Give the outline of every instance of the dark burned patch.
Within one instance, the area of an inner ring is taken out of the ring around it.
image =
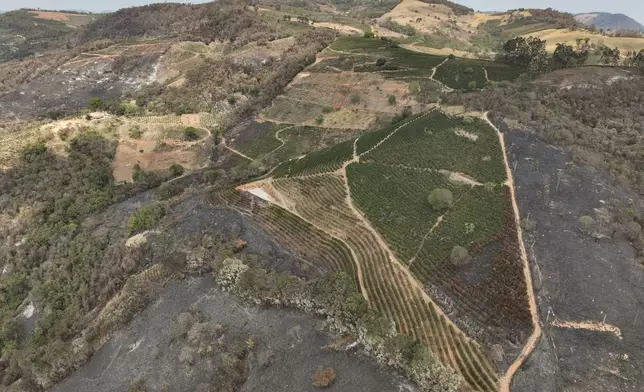
[[[618,233],[613,238],[611,232],[599,237],[580,230],[579,217],[585,215],[597,217],[597,210],[616,203],[625,206],[641,207],[641,201],[635,192],[613,184],[608,174],[587,166],[576,164],[568,153],[548,145],[533,135],[519,132],[506,132],[506,143],[514,174],[517,200],[522,218],[536,222],[536,229],[523,233],[533,273],[538,284],[537,298],[544,327],[543,339],[550,340],[518,374],[512,391],[531,392],[536,390],[533,385],[535,379],[550,379],[555,382],[544,383],[538,390],[544,392],[565,391],[581,391],[632,392],[644,390],[644,321],[642,315],[644,308],[644,271],[635,260],[635,250],[626,238]],[[559,321],[607,323],[620,329],[623,340],[612,333],[554,327],[549,324],[555,319]],[[552,372],[552,357],[557,367]]]
[[[452,268],[452,273],[454,277],[470,285],[478,285],[482,284],[492,277],[490,275],[493,271],[493,261],[496,256],[502,249],[502,243],[499,241],[493,241],[479,248],[472,256],[471,262],[466,265]]]
[[[337,339],[322,331],[323,320],[292,310],[269,307],[249,306],[217,290],[211,277],[189,277],[184,280],[170,282],[156,301],[134,319],[127,328],[116,334],[82,367],[65,380],[52,388],[53,392],[72,391],[125,391],[130,383],[137,378],[143,378],[147,391],[197,391],[200,384],[212,385],[214,381],[231,377],[227,366],[216,366],[218,353],[226,352],[225,363],[235,364],[241,353],[246,353],[243,385],[237,391],[279,391],[290,392],[313,391],[311,376],[320,367],[334,368],[337,376],[332,390],[386,392],[413,388],[397,374],[383,369],[366,357],[322,348]],[[177,335],[179,314],[196,310],[209,322],[226,328],[223,337],[203,344],[203,353],[192,356],[192,365],[186,366],[186,342]],[[227,334],[238,339],[226,338]]]
[[[230,138],[234,145],[242,144],[245,142],[254,140],[262,137],[268,132],[274,129],[274,124],[269,122],[261,122],[250,120],[239,125],[232,130],[231,129]]]

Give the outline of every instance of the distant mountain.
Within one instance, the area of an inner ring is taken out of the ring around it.
[[[593,12],[591,13],[578,14],[574,16],[576,20],[589,26],[593,25],[600,29],[609,30],[627,30],[644,31],[644,26],[635,20],[624,14],[616,14],[600,12]]]

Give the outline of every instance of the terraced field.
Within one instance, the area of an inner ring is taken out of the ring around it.
[[[370,306],[395,323],[399,331],[427,344],[442,364],[451,368],[475,391],[498,391],[504,366],[489,360],[486,347],[493,344],[524,341],[531,328],[531,317],[516,225],[506,178],[503,152],[497,132],[481,119],[456,117],[434,110],[301,157],[283,162],[264,183],[273,197],[273,203],[236,191],[211,196],[213,203],[231,206],[261,223],[267,230],[304,260],[323,269],[350,272]],[[447,210],[434,210],[428,201],[428,195],[438,188],[451,190],[454,202]],[[455,246],[464,247],[472,256],[466,265],[452,263],[451,255]],[[268,142],[259,155],[276,148],[276,143]]]
[[[335,41],[328,50],[328,57],[308,69],[311,72],[338,72],[342,71],[365,72],[378,72],[391,79],[407,79],[414,78],[435,79],[451,89],[462,89],[481,88],[491,81],[515,80],[524,70],[514,66],[490,61],[461,58],[449,58],[412,51],[398,46],[395,42],[386,40],[357,37],[342,37]]]

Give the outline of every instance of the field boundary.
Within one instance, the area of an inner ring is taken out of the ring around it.
[[[514,213],[515,222],[523,267],[524,278],[526,285],[532,319],[533,331],[518,357],[510,366],[504,375],[499,379],[500,385],[500,392],[510,392],[510,385],[514,376],[534,350],[542,332],[541,327],[531,274],[531,272],[523,239],[522,229],[520,225],[520,215],[515,193],[513,174],[509,162],[503,134],[489,119],[489,112],[483,113],[483,119],[497,132],[503,153],[507,181],[506,183],[510,190],[510,194]]]

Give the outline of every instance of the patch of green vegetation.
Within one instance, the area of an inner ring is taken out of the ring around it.
[[[426,268],[430,265],[444,262],[450,259],[451,252],[455,246],[461,246],[470,249],[486,244],[504,231],[503,218],[505,205],[504,200],[505,194],[503,184],[493,188],[480,186],[473,187],[459,196],[455,196],[455,205],[446,212],[443,220],[427,238],[424,245],[420,251],[417,259],[411,267],[412,271],[420,277],[425,277],[428,272]]]
[[[151,229],[165,216],[165,209],[163,205],[158,203],[144,206],[137,209],[129,219],[128,226],[131,233],[136,233]]]
[[[375,164],[353,163],[347,167],[347,174],[353,200],[385,238],[399,257],[404,261],[408,261],[415,256],[424,238],[436,223],[437,219],[444,212],[435,210],[428,202],[428,198],[433,190],[440,188],[448,189],[452,192],[454,200],[458,200],[470,187],[451,182],[444,174],[437,172],[408,169],[400,167]]]
[[[319,151],[313,152],[301,158],[285,162],[276,168],[273,174],[276,177],[292,177],[316,174],[328,172],[332,172],[339,169],[343,163],[351,159],[353,152],[353,141],[349,140]]]
[[[0,14],[0,62],[22,58],[46,51],[52,43],[74,30],[63,23],[56,21],[37,18],[35,14],[30,13],[25,10],[17,10]]]
[[[487,123],[480,119],[466,119],[458,117],[451,117],[440,111],[434,111],[428,115],[405,125],[382,144],[363,158],[365,162],[373,161],[378,163],[390,165],[403,165],[411,167],[439,170],[447,170],[466,174],[483,183],[487,182],[502,183],[506,178],[502,152],[496,132]]]
[[[485,72],[480,64],[461,59],[451,59],[436,70],[435,79],[452,88],[457,89],[469,89],[469,82],[475,82],[477,87],[482,87],[486,84]]]
[[[370,132],[363,135],[358,139],[356,147],[357,151],[357,154],[361,155],[368,151],[374,147],[380,142],[384,139],[392,132],[403,125],[416,117],[408,118],[406,122],[399,122],[380,129],[376,131]]]

